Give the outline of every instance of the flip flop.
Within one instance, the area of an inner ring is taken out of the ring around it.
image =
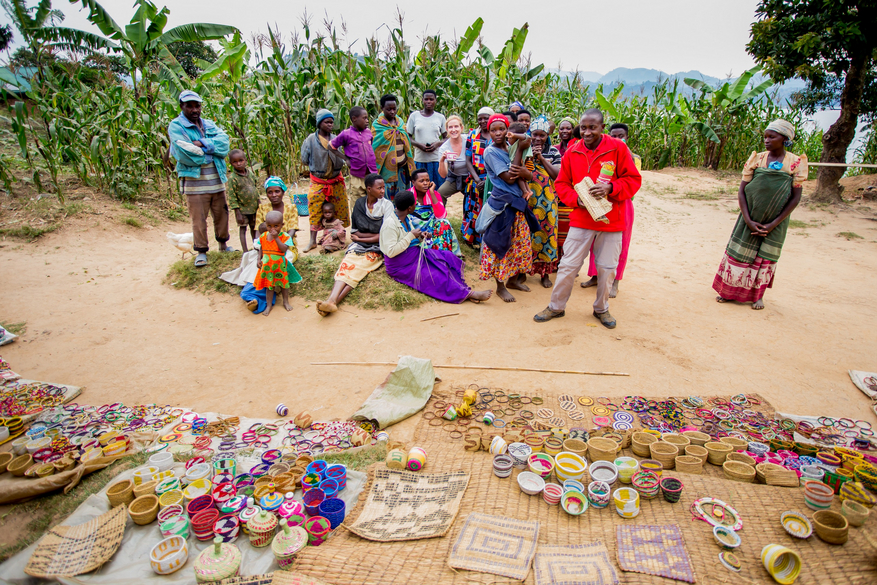
[[[230,253],[235,252],[234,248],[228,246],[224,249],[220,250],[221,252],[225,252]]]
[[[195,268],[200,268],[208,265],[208,259],[206,253],[199,253],[196,257],[194,264]]]

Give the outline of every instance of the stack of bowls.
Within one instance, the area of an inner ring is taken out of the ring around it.
[[[821,481],[811,480],[804,481],[804,496],[805,504],[810,508],[814,510],[826,510],[830,508],[834,497],[834,493],[831,487]]]

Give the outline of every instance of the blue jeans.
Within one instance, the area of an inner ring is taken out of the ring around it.
[[[424,169],[428,172],[430,179],[435,185],[437,190],[443,183],[445,179],[441,177],[438,170],[439,166],[439,162],[415,162],[416,169]]]

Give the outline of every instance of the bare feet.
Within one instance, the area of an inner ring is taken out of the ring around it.
[[[261,315],[266,317],[269,315],[273,308],[271,303],[268,303],[268,305],[266,309],[261,313]]]
[[[548,275],[543,275],[541,279],[541,285],[545,288],[552,288],[553,285]]]
[[[721,303],[729,302],[728,301],[728,299],[726,299],[720,296],[717,296],[716,298],[716,302]]]
[[[247,307],[251,312],[255,312],[257,310],[258,306],[258,301],[254,300],[251,300],[247,302]]]
[[[323,302],[318,302],[317,307],[318,309],[327,313],[332,313],[337,312],[338,309],[336,304],[328,301]]]
[[[492,295],[493,291],[489,290],[484,290],[480,291],[472,291],[469,295],[466,300],[468,300],[477,303],[488,300]]]
[[[309,245],[304,251],[303,253],[306,253],[316,248],[317,246],[317,244],[312,242]]]
[[[498,281],[496,293],[505,303],[516,302],[515,297],[509,292],[504,284]]]
[[[587,288],[597,286],[598,282],[596,275],[595,277],[591,277],[588,281],[582,282],[580,286],[583,288]]]
[[[609,294],[609,298],[616,298],[618,293],[618,288],[619,282],[616,278],[610,288]]]
[[[293,309],[292,305],[290,304],[288,300],[284,300],[283,302],[284,308],[288,311],[292,311]]]
[[[759,299],[759,300],[752,304],[752,309],[755,310],[761,310],[765,308],[764,304],[763,299]]]
[[[518,275],[520,276],[510,278],[506,284],[507,289],[519,290],[523,292],[530,292],[529,288],[524,282],[526,279],[526,275]],[[521,276],[523,276],[523,281],[521,280]]]

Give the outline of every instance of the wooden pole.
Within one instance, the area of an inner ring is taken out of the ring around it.
[[[458,311],[454,313],[445,314],[441,315],[427,318],[421,320],[421,322],[423,322],[442,318],[446,317],[455,316],[460,314]]]
[[[808,166],[841,167],[866,168],[877,168],[877,164],[871,164],[849,163],[830,163],[812,162],[808,162]]]
[[[504,371],[519,371],[549,373],[558,373],[580,375],[623,376],[630,376],[630,373],[616,372],[607,372],[564,370],[512,367],[492,366],[445,365],[438,365],[434,364],[433,368],[460,369],[495,370]],[[355,366],[394,366],[398,364],[391,362],[311,362],[311,365],[322,366],[348,365]]]

